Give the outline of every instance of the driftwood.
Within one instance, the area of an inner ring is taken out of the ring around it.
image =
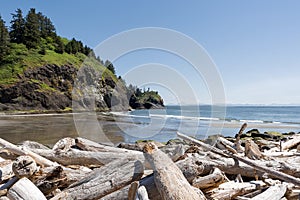
[[[299,144],[300,142],[300,137],[299,135],[295,135],[291,137],[293,137],[293,139],[289,140],[286,142],[282,144],[282,150],[287,150]]]
[[[10,160],[4,160],[6,161],[2,161],[0,164],[1,182],[2,184],[2,182],[7,180],[13,177],[14,175],[13,171],[12,170],[12,161]]]
[[[48,159],[63,165],[78,165],[91,166],[89,165],[98,166],[102,166],[111,162],[117,159],[128,158],[135,158],[143,161],[144,159],[142,152],[134,153],[127,153],[105,152],[95,152],[83,151],[72,148],[65,152],[63,151],[54,152],[56,151],[50,150],[35,149],[31,151],[33,151],[38,154]]]
[[[285,194],[287,190],[287,186],[283,184],[279,184],[281,185],[275,185],[270,187],[264,192],[258,195],[251,199],[254,200],[280,200]]]
[[[46,200],[46,198],[40,190],[28,179],[24,177],[25,178],[22,178],[12,186],[9,190],[7,195],[10,200]]]
[[[36,163],[32,157],[28,156],[19,156],[12,164],[12,170],[14,173],[18,178],[27,177],[27,178],[31,176],[37,171],[37,167]]]
[[[221,184],[219,187],[209,191],[208,191],[207,195],[208,193],[210,197],[211,198],[215,200],[230,200],[235,198],[235,197],[249,193],[265,185],[266,184],[261,181],[249,182],[241,183],[237,183],[232,181]]]
[[[227,157],[231,157],[244,163],[256,169],[257,170],[267,173],[281,180],[292,183],[296,185],[300,186],[300,179],[294,177],[290,175],[277,171],[271,169],[267,167],[261,166],[254,162],[248,159],[240,157],[240,156],[226,152],[222,151],[204,143],[192,138],[180,133],[177,133],[178,136],[183,139],[193,142],[198,145],[199,145],[207,150],[209,150],[215,153],[217,153],[223,155]]]
[[[265,156],[261,153],[257,144],[251,140],[246,140],[245,143],[245,156],[246,156],[251,159],[254,160],[265,158]]]
[[[247,123],[244,123],[241,127],[237,135],[236,136],[235,144],[237,152],[239,153],[243,153],[244,151],[244,149],[241,145],[241,143],[240,138],[244,131],[247,127]]]
[[[142,187],[139,187],[137,191],[135,200],[149,200],[148,194],[146,188],[144,186],[140,186]]]
[[[200,189],[204,189],[214,186],[212,187],[216,187],[222,183],[225,182],[226,178],[225,176],[220,169],[216,168],[215,168],[212,174],[202,177],[195,178],[193,181],[192,185]]]
[[[57,166],[57,164],[35,153],[25,148],[19,147],[15,146],[17,145],[12,144],[7,141],[0,138],[0,146],[1,146],[5,149],[16,154],[21,156],[23,155],[27,155],[33,158],[36,162],[37,163],[43,166]]]
[[[87,176],[81,180],[73,184],[67,189],[53,198],[51,199],[76,199],[92,199],[98,199],[119,189],[129,184],[134,181],[138,180],[142,177],[143,173],[143,165],[140,161],[136,160],[123,159],[121,160],[117,160],[108,164],[107,165],[93,171]]]
[[[145,157],[151,165],[154,172],[154,181],[160,194],[163,199],[169,199],[167,200],[178,199],[176,200],[183,199],[187,200],[190,199],[206,199],[202,192],[198,189],[191,186],[185,178],[180,170],[172,160],[164,153],[160,150],[153,143],[149,143],[144,146]]]

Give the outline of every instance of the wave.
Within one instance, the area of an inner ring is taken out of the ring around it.
[[[162,119],[169,120],[167,119],[184,120],[198,121],[209,122],[213,121],[216,122],[235,123],[241,123],[260,124],[275,124],[279,125],[283,124],[296,125],[300,125],[300,123],[298,122],[285,122],[266,120],[260,120],[246,119],[226,118],[206,117],[201,117],[177,115],[159,114],[140,115],[136,115],[132,114],[129,112],[110,112],[112,115],[120,117],[127,117],[135,119],[148,119],[146,120],[153,119]]]

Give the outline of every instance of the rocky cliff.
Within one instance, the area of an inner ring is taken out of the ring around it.
[[[50,110],[57,111],[70,110],[72,107],[72,93],[73,93],[75,105],[79,105],[81,109],[85,109],[89,107],[91,103],[87,99],[93,94],[95,101],[95,110],[108,110],[112,108],[120,110],[128,109],[130,105],[122,102],[128,102],[126,95],[121,93],[120,88],[126,89],[125,85],[116,87],[118,81],[114,80],[113,76],[97,76],[96,70],[89,68],[85,68],[85,76],[88,74],[91,77],[83,77],[78,77],[78,69],[70,65],[56,66],[58,65],[47,65],[26,70],[22,75],[19,75],[19,79],[17,82],[10,85],[4,85],[0,86],[0,110],[4,111],[13,110]],[[73,90],[73,85],[76,84],[76,90]],[[85,80],[78,80],[82,78]]]
[[[103,71],[90,67],[82,67],[79,69],[70,65],[65,65],[61,66],[55,65],[44,65],[44,66],[27,69],[22,75],[18,75],[18,81],[9,85],[0,85],[0,110],[5,111],[12,111],[16,110],[29,111],[67,111],[72,109],[75,111],[90,110],[102,111],[115,110],[113,111],[127,110],[134,106],[135,109],[144,108],[160,108],[164,105],[162,101],[151,101],[150,97],[148,101],[141,103],[140,99],[131,98],[135,95],[129,93],[127,88],[123,80],[119,79],[108,70]]]

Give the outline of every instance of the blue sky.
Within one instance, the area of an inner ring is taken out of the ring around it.
[[[44,1],[32,1],[3,0],[0,4],[0,12],[8,26],[11,19],[10,13],[14,12],[17,8],[21,8],[25,14],[32,6],[53,20],[59,35],[69,38],[75,37],[91,47],[95,47],[104,40],[115,34],[134,28],[149,27],[161,27],[175,30],[187,35],[203,46],[217,66],[224,84],[227,103],[242,104],[300,104],[300,89],[299,85],[300,65],[300,1],[294,0],[281,1],[275,0],[269,0],[261,1],[257,0],[249,1],[230,0],[226,1],[195,1],[160,1],[156,0],[148,1],[129,0],[125,1],[101,1],[97,0],[81,1],[58,0]],[[140,52],[134,52],[122,57],[114,62],[118,74],[126,77],[126,73],[140,65],[150,63],[160,63],[174,69],[188,81],[196,96],[198,103],[210,103],[210,95],[202,78],[196,77],[192,68],[188,63],[173,55],[156,51],[147,50]],[[175,91],[170,91],[167,86],[163,87],[152,85],[153,89],[158,89],[168,104],[177,103]],[[184,103],[189,104],[195,103],[187,92]]]

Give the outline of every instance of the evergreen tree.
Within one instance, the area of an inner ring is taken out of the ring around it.
[[[60,53],[60,54],[64,53],[65,49],[65,45],[64,44],[59,36],[56,36],[54,40],[55,44],[55,51],[56,53]]]
[[[45,38],[48,37],[54,38],[56,35],[55,28],[52,22],[49,18],[45,16],[40,12],[36,15],[38,16],[39,24],[39,28],[41,37]]]
[[[25,21],[23,17],[22,11],[21,9],[17,9],[15,14],[12,14],[12,18],[10,30],[10,36],[11,42],[19,43],[23,43],[24,41],[24,37]]]
[[[25,39],[23,43],[28,47],[26,48],[37,48],[40,42],[41,38],[39,22],[39,19],[34,8],[31,8],[26,17],[25,28],[24,39]]]
[[[108,60],[106,60],[104,64],[104,66],[114,74],[115,74],[115,69],[112,63]]]
[[[9,52],[9,44],[10,40],[8,31],[5,25],[5,23],[2,19],[0,15],[0,62],[3,61],[4,56],[8,54]]]

